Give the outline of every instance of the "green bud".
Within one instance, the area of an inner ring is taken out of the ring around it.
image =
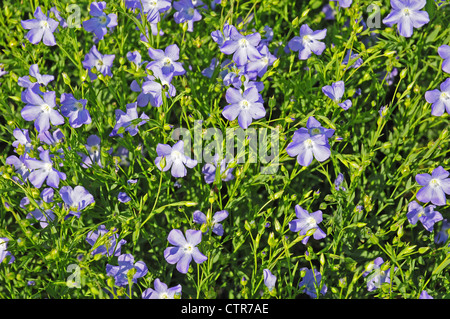
[[[403,69],[400,73],[400,78],[402,79],[406,77],[406,74],[408,70],[407,69]]]
[[[272,231],[269,235],[268,241],[268,245],[273,248],[276,245],[277,241],[274,236],[274,234]]]
[[[68,73],[62,72],[63,81],[65,84],[70,86],[70,79],[68,75],[66,74]]]
[[[275,219],[274,224],[275,231],[280,232],[282,227],[281,226],[280,221],[279,223],[278,219]]]

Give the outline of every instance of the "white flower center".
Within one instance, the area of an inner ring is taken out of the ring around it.
[[[246,100],[242,100],[240,103],[241,108],[245,110],[249,109],[250,107],[250,103]]]
[[[183,249],[185,253],[189,253],[189,254],[193,252],[193,248],[195,248],[190,244],[188,244],[184,246]]]
[[[303,36],[303,42],[309,43],[313,42],[313,40],[311,36],[310,35],[307,35]]]
[[[40,20],[40,28],[44,29],[48,29],[49,27],[49,25],[47,21],[46,20],[42,20],[41,22]]]
[[[106,24],[107,20],[107,19],[106,15],[102,15],[104,16],[100,16],[98,19],[101,24]]]
[[[429,184],[431,187],[435,188],[440,187],[440,183],[439,179],[432,179]]]
[[[195,9],[193,8],[189,8],[188,10],[188,14],[191,16],[193,16],[195,12]]]
[[[442,92],[440,95],[441,99],[446,100],[450,99],[450,95],[446,92]]]
[[[167,293],[165,292],[160,294],[160,299],[169,299],[169,297]]]
[[[3,251],[4,251],[8,248],[7,247],[6,241],[0,240],[0,252]]]
[[[313,128],[310,130],[310,134],[313,135],[321,134],[321,130],[318,128]]]
[[[311,139],[307,139],[304,143],[305,143],[305,147],[308,149],[314,148],[313,147],[313,141]]]
[[[410,10],[408,8],[404,8],[403,10],[402,8],[402,14],[405,16],[409,16],[410,14]]]
[[[102,67],[104,64],[104,63],[101,59],[97,59],[95,63],[95,67],[98,69]]]
[[[74,111],[81,111],[83,108],[83,104],[79,102],[75,102],[74,105]]]
[[[172,60],[168,57],[166,57],[165,59],[164,57],[163,63],[165,67],[167,67],[171,65],[172,64]]]
[[[313,217],[309,217],[306,222],[310,229],[311,228],[316,227],[317,225],[317,224],[314,218]]]
[[[172,151],[171,156],[173,161],[180,160],[181,160],[183,156],[182,155],[180,152],[175,150],[176,151]]]
[[[248,41],[244,38],[243,38],[238,41],[238,42],[241,48],[244,48],[248,46]]]
[[[44,112],[49,112],[51,108],[48,104],[45,103],[41,105],[41,111]]]
[[[266,57],[264,57],[261,59],[261,63],[264,65],[268,65],[269,61],[270,60]]]
[[[44,166],[44,170],[47,171],[47,172],[52,170],[52,163],[46,163]]]

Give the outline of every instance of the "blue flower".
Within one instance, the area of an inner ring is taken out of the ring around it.
[[[142,294],[142,299],[174,299],[175,296],[181,297],[182,290],[182,286],[180,284],[176,286],[170,288],[164,283],[159,280],[159,278],[156,278],[154,282],[154,289],[150,288],[146,289]]]
[[[25,37],[33,44],[37,44],[42,41],[45,45],[50,46],[56,45],[55,38],[53,34],[58,26],[59,24],[57,21],[46,16],[42,11],[41,7],[39,6],[35,9],[34,15],[35,19],[23,20],[21,22],[22,27],[29,30]]]
[[[138,127],[146,123],[149,118],[145,113],[142,113],[140,118],[137,111],[137,102],[127,104],[127,111],[126,113],[118,108],[115,112],[116,120],[116,124],[113,129],[109,136],[114,136],[119,135],[117,136],[123,137],[123,132],[128,131],[131,136],[135,136],[138,132]]]
[[[41,209],[36,209],[27,214],[26,219],[34,219],[39,222],[39,223],[42,228],[46,228],[49,222],[51,222],[55,219],[56,215],[54,214],[53,210],[44,208],[42,203],[49,203],[53,202],[54,194],[54,190],[51,188],[45,188],[40,195],[40,199],[36,201],[40,208]]]
[[[303,293],[305,293],[312,298],[317,298],[317,293],[316,286],[318,290],[319,288],[322,295],[325,295],[327,291],[327,287],[325,284],[321,287],[321,282],[322,276],[319,271],[315,270],[317,269],[312,270],[305,267],[304,267],[299,270],[306,273],[299,284],[299,287]]]
[[[14,155],[7,157],[5,162],[7,165],[11,165],[15,167],[15,172],[21,176],[21,180],[17,176],[13,176],[12,179],[20,184],[22,184],[28,180],[28,175],[29,177],[30,172],[27,166],[26,161],[29,157],[27,153],[18,157]]]
[[[307,60],[311,55],[313,53],[317,55],[321,55],[324,50],[325,50],[326,46],[323,42],[319,41],[325,38],[328,29],[313,31],[307,24],[303,24],[300,28],[300,32],[299,36],[296,36],[289,41],[288,44],[289,49],[295,52],[299,51],[299,60]]]
[[[261,58],[254,61],[249,61],[246,65],[246,73],[256,73],[258,77],[262,77],[266,72],[269,66],[273,64],[277,57],[270,53],[270,52],[267,46],[263,45],[262,47],[258,49],[261,55]]]
[[[36,93],[31,89],[27,89],[25,95],[28,103],[21,111],[22,117],[27,121],[34,121],[34,125],[36,129],[39,133],[50,129],[50,121],[52,125],[60,125],[64,124],[64,119],[62,115],[55,109],[56,105],[56,97],[55,92],[45,92],[42,96]]]
[[[132,200],[131,199],[127,194],[128,193],[123,192],[119,192],[118,195],[118,200],[122,203],[126,203]]]
[[[440,86],[440,90],[436,89],[429,91],[425,92],[425,98],[427,102],[432,104],[431,108],[432,108],[431,114],[434,116],[442,116],[446,110],[449,115],[450,113],[450,78],[447,78]]]
[[[191,168],[197,165],[197,160],[187,157],[184,153],[184,144],[183,140],[180,140],[171,147],[170,145],[166,144],[162,144],[158,143],[156,150],[158,155],[155,160],[155,166],[162,171],[166,171],[170,169],[172,176],[177,178],[186,176],[187,172],[186,167]]]
[[[39,68],[37,64],[34,64],[30,66],[29,71],[29,75],[21,77],[18,78],[18,85],[25,88],[28,88],[32,86],[36,83],[37,83],[42,86],[47,86],[50,82],[54,80],[54,76],[52,75],[41,75],[39,72]]]
[[[392,10],[387,17],[383,19],[383,23],[389,26],[394,26],[392,25],[397,24],[397,28],[400,34],[404,37],[411,37],[413,33],[413,28],[419,28],[428,23],[430,21],[427,11],[420,11],[426,4],[426,0],[392,0],[390,1],[392,8]]]
[[[450,73],[450,46],[448,45],[441,45],[438,49],[438,53],[439,55],[443,60],[442,66],[442,70],[447,73]]]
[[[121,255],[121,246],[127,243],[124,239],[119,240],[119,235],[115,231],[117,230],[113,229],[111,232],[106,229],[105,225],[100,225],[97,230],[89,232],[86,237],[86,241],[91,245],[93,249],[91,253],[93,255],[99,254],[108,256],[108,257]],[[105,239],[103,237],[107,235],[111,235]],[[103,243],[100,245],[98,244]]]
[[[109,264],[106,265],[106,272],[107,276],[114,277],[116,286],[125,286],[129,284],[127,273],[132,269],[137,270],[131,279],[132,283],[137,283],[137,279],[142,277],[146,275],[148,271],[146,264],[142,261],[134,262],[134,257],[130,254],[123,254],[118,257],[118,266],[114,266]]]
[[[29,131],[26,129],[15,128],[13,132],[13,135],[16,139],[12,144],[13,147],[17,149],[17,147],[22,146],[24,147],[26,153],[33,149],[33,148],[29,134]]]
[[[435,223],[442,220],[443,216],[439,212],[434,210],[435,205],[429,205],[424,207],[417,203],[418,202],[413,201],[408,204],[408,210],[407,217],[409,222],[414,225],[419,221],[423,224],[424,228],[431,233],[433,231],[433,227]]]
[[[352,102],[348,99],[343,102],[340,102],[344,94],[345,90],[345,85],[343,81],[339,81],[334,83],[333,82],[331,86],[326,86],[322,87],[322,92],[328,97],[340,106],[342,109],[347,110],[352,106]]]
[[[12,252],[7,251],[7,244],[9,240],[9,238],[4,237],[0,237],[0,264],[4,261],[7,256],[11,256],[10,257],[8,264],[10,264],[14,262],[15,261],[15,257],[10,253]]]
[[[39,156],[41,160],[30,158],[25,159],[26,165],[31,171],[27,179],[32,183],[34,187],[39,188],[43,185],[44,181],[46,181],[47,185],[56,188],[59,186],[60,179],[65,180],[67,175],[57,170],[53,167],[53,163],[50,157],[49,150],[44,150],[40,152]]]
[[[210,226],[212,226],[212,232],[219,236],[223,236],[224,230],[222,224],[219,223],[229,216],[227,215],[229,214],[227,210],[222,210],[217,212],[212,216],[212,220],[208,221],[206,215],[202,212],[198,210],[196,210],[193,214],[193,221],[198,224]]]
[[[233,174],[234,168],[232,168],[228,167],[227,162],[225,158],[221,160],[220,164],[218,163],[218,159],[219,157],[217,153],[214,157],[214,163],[207,163],[203,166],[202,170],[202,174],[204,174],[204,179],[207,184],[211,184],[215,181],[216,173],[217,168],[220,167],[220,178],[225,182],[229,181],[235,178]]]
[[[238,118],[239,126],[243,129],[247,129],[253,121],[265,117],[266,111],[261,101],[261,97],[257,89],[254,87],[249,88],[242,93],[241,90],[229,87],[226,93],[226,99],[229,104],[223,109],[222,114],[227,120],[232,121]]]
[[[322,211],[320,210],[310,213],[304,209],[299,205],[295,205],[295,211],[297,219],[292,220],[289,224],[289,229],[294,232],[299,233],[300,236],[305,236],[302,240],[302,244],[306,244],[312,234],[314,239],[319,240],[326,237],[326,233],[317,225],[322,222]]]
[[[275,287],[276,282],[277,278],[275,275],[273,275],[269,269],[264,269],[263,271],[264,279],[264,284],[268,289],[270,293]]]
[[[435,238],[435,243],[438,244],[443,244],[447,242],[449,236],[450,222],[447,221],[447,219],[443,219],[442,225],[440,230],[436,233]]]
[[[108,29],[112,29],[117,26],[117,15],[112,13],[108,15],[102,11],[106,8],[106,2],[103,1],[99,2],[92,2],[90,5],[90,9],[89,14],[93,17],[88,20],[83,22],[83,26],[86,31],[94,33],[96,37],[96,41],[102,40],[108,31]]]
[[[42,142],[48,145],[55,145],[59,142],[65,137],[61,130],[58,128],[52,132],[50,131],[44,131],[38,134],[37,138]]]
[[[89,70],[88,74],[91,80],[97,79],[97,75],[91,71],[95,68],[97,72],[99,72],[104,76],[114,77],[111,71],[113,61],[116,55],[109,55],[105,54],[105,55],[101,54],[97,49],[96,45],[93,45],[90,51],[85,55],[85,59],[82,63],[83,67]]]
[[[363,274],[363,278],[368,276],[367,287],[368,292],[373,291],[381,287],[382,284],[386,283],[390,283],[390,269],[384,270],[381,269],[384,262],[382,258],[378,257],[366,267],[366,270]]]
[[[100,148],[101,140],[97,135],[93,134],[94,135],[90,135],[87,139],[87,144],[85,144],[85,147],[88,152],[88,155],[87,155],[83,153],[78,153],[78,155],[82,156],[82,162],[81,167],[86,168],[90,167],[95,163],[101,167],[103,167],[101,161],[101,152]]]
[[[175,44],[170,45],[164,50],[149,48],[148,53],[151,59],[155,61],[148,62],[147,68],[153,70],[156,68],[160,69],[164,75],[174,75],[176,76],[185,74],[185,70],[180,62],[177,62],[179,58],[179,47]]]
[[[78,219],[80,216],[82,211],[95,202],[93,195],[87,190],[82,186],[76,186],[73,188],[70,186],[63,186],[59,191],[59,193],[64,202],[66,208],[69,212],[68,216],[71,215],[76,216]]]
[[[63,93],[60,100],[61,106],[61,114],[69,118],[69,123],[71,127],[76,128],[80,127],[84,124],[90,124],[92,120],[91,119],[90,114],[86,107],[87,99],[82,99],[78,100],[74,98],[74,96],[70,93]]]
[[[187,22],[188,25],[187,30],[189,32],[193,32],[193,28],[194,22],[198,21],[202,19],[202,17],[198,10],[196,9],[196,5],[194,5],[192,0],[181,0],[173,3],[173,7],[176,11],[174,14],[174,21],[179,24]],[[198,6],[201,2],[201,1],[195,0],[195,2]]]
[[[312,116],[308,119],[306,128],[301,128],[294,132],[292,142],[288,144],[286,151],[289,156],[293,157],[297,156],[297,161],[300,165],[305,167],[311,164],[313,157],[317,159],[320,162],[327,160],[331,154],[330,147],[327,140],[332,137],[334,133],[334,129],[329,129],[323,128],[319,122]]]
[[[441,206],[446,204],[446,194],[450,196],[450,183],[449,172],[445,170],[441,165],[433,170],[431,175],[426,173],[422,174],[417,174],[415,178],[417,183],[423,187],[420,189],[416,195],[416,198],[420,201],[424,203],[430,202],[435,205]]]
[[[230,39],[224,42],[220,49],[222,53],[229,55],[233,54],[233,60],[237,66],[242,66],[247,64],[248,60],[253,61],[260,59],[262,57],[260,53],[257,48],[261,40],[261,36],[258,32],[243,36],[236,28],[232,28],[230,32]]]
[[[176,269],[181,273],[185,274],[188,272],[190,263],[193,259],[198,264],[202,263],[207,260],[207,257],[201,253],[197,246],[201,242],[202,234],[201,230],[194,230],[190,229],[186,231],[186,238],[181,231],[177,229],[170,230],[168,237],[168,242],[173,245],[166,248],[164,252],[164,256],[166,260],[169,264],[176,264]]]

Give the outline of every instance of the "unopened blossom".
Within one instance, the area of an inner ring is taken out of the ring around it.
[[[269,292],[271,291],[275,288],[276,280],[277,282],[277,277],[274,275],[272,273],[269,269],[264,269],[263,271],[264,281],[264,285],[268,288]]]

